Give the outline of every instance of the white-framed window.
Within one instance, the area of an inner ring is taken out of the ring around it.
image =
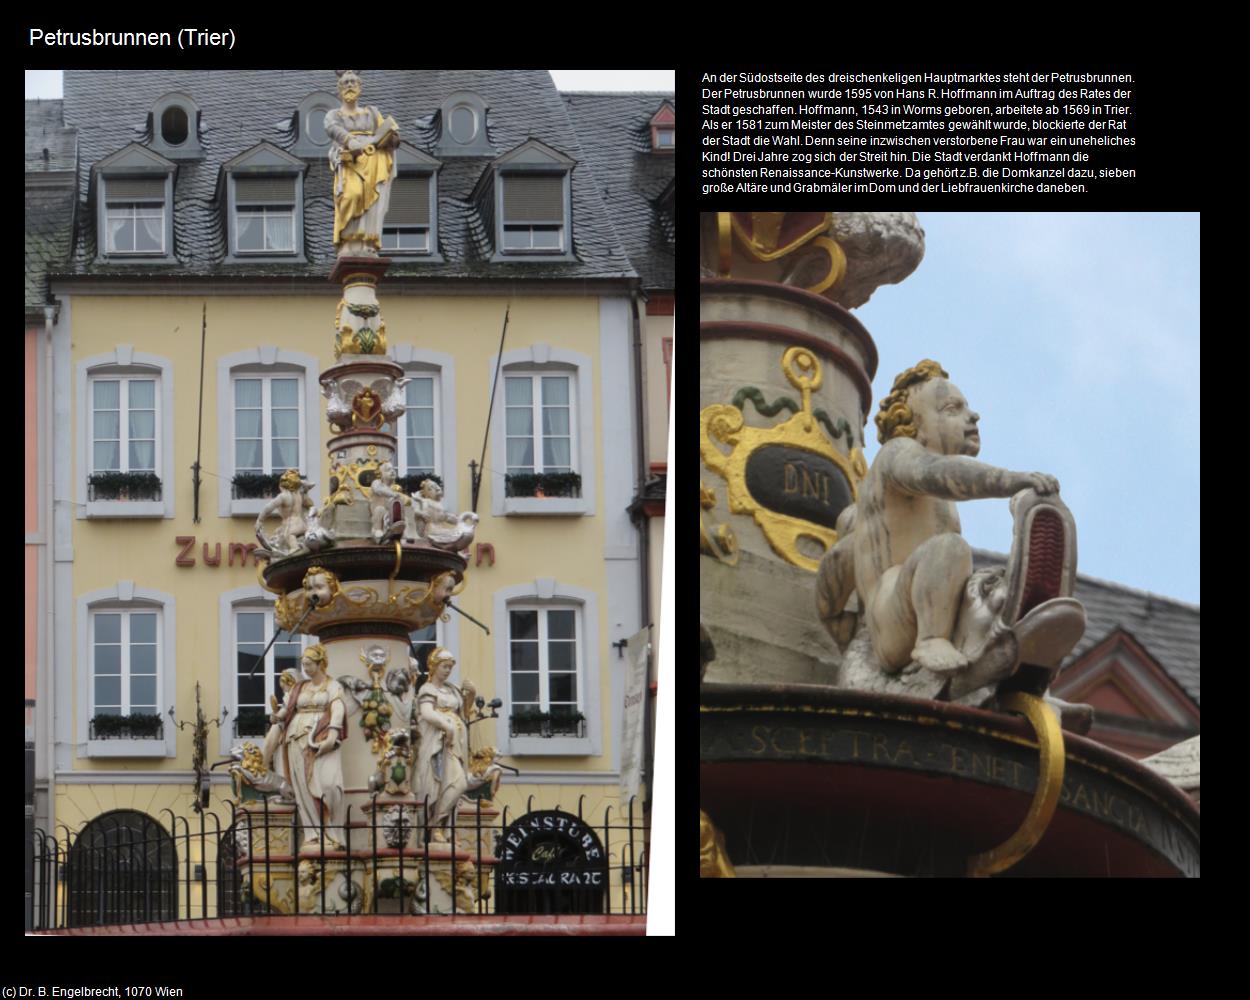
[[[594,432],[594,368],[589,356],[540,342],[511,351],[489,361],[490,382],[485,391],[492,391],[496,366],[503,365],[490,435],[490,455],[492,466],[491,511],[494,516],[583,516],[595,513],[596,503]]]
[[[441,474],[440,453],[441,448],[440,423],[439,376],[433,373],[418,373],[409,376],[411,380],[405,387],[405,412],[401,419],[399,456],[397,475],[404,476],[423,474]]]
[[[168,359],[135,351],[122,344],[109,353],[82,359],[75,365],[77,489],[79,493],[76,516],[87,518],[173,517],[173,490],[168,483],[173,457],[172,363]]]
[[[287,668],[299,672],[302,653],[308,638],[279,631],[278,638],[266,653],[265,648],[273,637],[276,626],[273,607],[236,605],[233,612],[233,651],[235,713],[234,733],[237,738],[263,736],[267,727],[267,715],[271,709],[270,696],[281,695],[278,679]],[[263,651],[264,659],[257,662]]]
[[[446,646],[446,641],[443,636],[443,624],[437,621],[425,627],[411,632],[409,636],[412,648],[416,650],[416,656],[422,672],[426,672],[428,658],[433,649],[440,645]]]
[[[283,372],[274,374],[238,373],[232,378],[234,474],[278,474],[290,468],[303,470],[305,450],[301,431],[304,425],[304,400],[303,377],[300,373]]]
[[[131,580],[120,580],[113,586],[76,595],[74,683],[77,707],[73,724],[77,756],[84,758],[175,757],[177,729],[167,717],[171,706],[184,713],[187,705],[178,699],[175,657],[177,647],[176,600],[172,594],[138,586]],[[117,730],[114,718],[137,715],[157,715],[163,722],[156,732],[147,727]]]
[[[381,235],[381,248],[384,252],[400,254],[429,254],[432,248],[431,217],[433,175],[407,175],[401,174],[394,179],[387,212]]]
[[[670,150],[674,148],[674,141],[675,129],[672,127],[657,127],[655,130],[655,149],[666,149]]]
[[[581,710],[583,685],[579,681],[581,658],[578,645],[580,608],[513,604],[509,606],[509,706],[512,712],[572,713]]]
[[[539,174],[505,173],[501,175],[502,191],[502,250],[506,253],[545,253],[558,254],[565,252],[566,214],[566,174]]]
[[[593,590],[542,578],[498,589],[493,596],[495,691],[505,702],[495,734],[502,752],[516,755],[561,756],[599,755],[604,751],[601,712],[601,657],[598,615],[599,597]]]
[[[114,189],[122,186],[125,181],[113,181],[109,183],[110,192],[105,211],[105,252],[110,255],[131,254],[144,254],[161,255],[165,254],[165,205],[163,201],[151,200],[130,200],[117,197]],[[156,181],[151,183],[160,187],[163,193],[164,181]]]
[[[162,656],[161,613],[158,608],[93,608],[90,617],[90,716],[103,715],[162,714]]]
[[[279,475],[292,467],[307,476],[325,427],[320,405],[320,387],[316,378],[321,364],[316,356],[267,345],[217,357],[217,423],[219,466],[217,473],[219,515],[225,517],[255,516],[275,493],[260,488],[265,484],[251,477]],[[319,498],[317,488],[309,494],[315,503]]]
[[[505,375],[505,411],[507,470],[509,474],[576,472],[576,427],[574,373],[534,373],[510,372]]]
[[[91,424],[90,471],[157,472],[159,468],[160,438],[158,379],[153,376],[114,377],[102,375],[90,377]]]
[[[294,254],[296,249],[295,204],[297,184],[294,176],[235,177],[233,181],[235,189],[234,250],[235,254]]]

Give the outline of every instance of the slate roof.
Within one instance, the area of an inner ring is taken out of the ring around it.
[[[1075,597],[1085,606],[1087,618],[1086,632],[1060,668],[1065,669],[1118,629],[1126,631],[1158,661],[1168,675],[1200,706],[1200,606],[1078,574]],[[1005,564],[1006,555],[974,549],[975,568]]]
[[[649,92],[566,92],[562,95],[616,230],[646,289],[667,290],[674,289],[674,222],[669,212],[655,204],[672,182],[675,168],[675,155],[652,153],[650,120],[665,100],[673,106],[673,93]]]
[[[75,165],[76,132],[71,128],[66,128],[62,116],[63,100],[25,100],[25,145],[24,156],[26,172],[73,170]]]
[[[69,253],[75,195],[72,177],[75,161],[76,132],[63,126],[61,116],[63,103],[58,100],[27,100],[25,104],[25,170],[26,178],[24,226],[25,248],[25,313],[28,321],[41,321],[43,306],[48,301],[47,272],[63,265]],[[51,174],[67,171],[64,183],[56,183]]]
[[[395,258],[387,279],[406,276],[525,281],[535,279],[637,279],[611,223],[562,100],[547,71],[363,71],[362,101],[397,119],[402,139],[431,155],[441,130],[439,107],[456,90],[476,93],[487,103],[487,133],[494,155],[462,158],[440,157],[438,245],[446,263]],[[291,153],[297,137],[295,121],[298,104],[312,92],[335,92],[336,76],[330,71],[65,71],[64,100],[66,123],[78,129],[80,157],[78,193],[85,210],[91,190],[91,165],[132,142],[151,142],[150,110],[157,100],[173,91],[189,95],[199,107],[203,160],[179,162],[175,185],[175,266],[154,264],[151,271],[172,276],[325,276],[333,263],[331,177],[325,157],[305,158],[305,255],[291,262],[223,265],[227,249],[219,176],[221,164],[265,140]],[[492,160],[535,137],[579,162],[572,172],[573,248],[578,260],[565,263],[523,261],[491,264],[491,230],[471,196]],[[80,212],[70,274],[135,276],[136,264],[96,263],[95,211]]]

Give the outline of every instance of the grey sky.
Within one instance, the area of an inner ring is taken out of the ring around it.
[[[982,461],[1022,471],[1041,471],[1055,475],[1078,526],[1079,572],[1197,604],[1199,596],[1199,216],[1195,214],[921,213],[927,252],[917,271],[898,286],[884,286],[856,313],[875,340],[882,360],[873,385],[874,411],[897,373],[926,357],[939,361],[981,417]],[[1003,552],[1010,546],[1011,520],[1005,499],[960,504],[964,534],[972,545]],[[868,461],[877,451],[875,424],[866,427]]]
[[[550,70],[558,88],[562,90],[586,90],[673,91],[675,87],[674,70]],[[26,99],[41,98],[61,98],[61,71],[41,70],[25,70],[25,95]]]

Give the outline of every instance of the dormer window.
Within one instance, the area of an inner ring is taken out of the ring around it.
[[[165,218],[164,181],[159,179],[153,180],[118,178],[110,181],[106,201],[105,253],[109,255],[128,254],[149,254],[162,255],[165,251]]]
[[[565,212],[565,175],[534,175],[512,174],[503,177],[503,251],[543,251],[562,252],[564,248]]]
[[[497,242],[496,261],[516,256],[535,256],[546,260],[555,259],[572,260],[571,219],[571,174],[575,161],[537,140],[532,139],[495,161],[495,207]]]
[[[132,144],[96,164],[94,169],[97,205],[98,259],[116,262],[172,262],[173,230],[172,211],[175,164],[139,144]]]
[[[235,253],[294,253],[295,177],[240,177],[235,180]]]
[[[296,117],[297,140],[290,151],[301,158],[320,158],[325,156],[329,148],[330,141],[325,129],[325,118],[328,111],[339,106],[339,100],[333,95],[327,92],[315,92],[306,97],[297,108]]]
[[[174,160],[202,160],[203,153],[198,134],[199,108],[189,95],[181,93],[170,93],[158,100],[152,107],[152,149]]]
[[[657,152],[670,152],[674,151],[675,125],[675,112],[672,103],[665,100],[649,121],[652,135],[652,151]]]
[[[302,247],[302,190],[304,162],[268,143],[262,143],[229,161],[223,166],[230,245],[229,261],[289,258],[299,253]]]
[[[396,151],[397,177],[393,180],[389,204],[381,235],[381,249],[384,254],[405,255],[420,255],[438,260],[437,249],[437,171],[441,165],[439,161],[402,141]]]
[[[482,98],[472,92],[461,91],[450,94],[440,106],[441,133],[434,153],[441,158],[463,156],[493,156],[496,152],[489,142],[486,125],[487,107]]]

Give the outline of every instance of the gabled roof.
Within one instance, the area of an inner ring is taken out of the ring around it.
[[[618,234],[646,289],[671,291],[674,287],[674,223],[670,212],[659,204],[674,178],[675,162],[672,154],[655,154],[651,144],[651,121],[663,105],[673,106],[673,94],[625,92],[601,93],[566,92],[562,95],[570,118],[579,135],[585,155]]]
[[[289,153],[297,141],[296,110],[307,95],[334,88],[333,70],[318,71],[65,71],[63,102],[67,124],[78,130],[81,163],[87,167],[131,141],[150,141],[149,113],[157,100],[174,90],[191,96],[199,109],[203,159],[179,164],[174,196],[177,266],[163,265],[162,276],[218,275],[228,252],[214,192],[222,165],[263,141]],[[573,248],[578,260],[554,263],[526,261],[491,263],[483,245],[492,234],[471,195],[484,172],[490,170],[495,155],[449,159],[439,172],[439,248],[446,262],[394,260],[387,279],[406,276],[495,280],[636,278],[589,171],[573,170]],[[438,110],[447,96],[461,90],[479,94],[489,108],[486,125],[493,150],[511,150],[532,137],[580,164],[586,155],[547,71],[462,71],[364,71],[362,101],[397,120],[403,140],[430,154],[439,134]],[[326,157],[306,158],[304,226],[309,263],[299,261],[258,264],[247,272],[254,275],[324,277],[333,263],[331,179]],[[135,276],[136,264],[95,263],[95,213],[81,211],[70,274]],[[78,196],[87,200],[89,170],[80,170]]]
[[[1078,574],[1075,596],[1085,607],[1087,621],[1084,635],[1060,666],[1064,671],[1118,630],[1123,630],[1133,637],[1195,704],[1200,704],[1200,607],[1191,604]],[[977,549],[974,553],[974,567],[1005,564],[1006,556]]]

